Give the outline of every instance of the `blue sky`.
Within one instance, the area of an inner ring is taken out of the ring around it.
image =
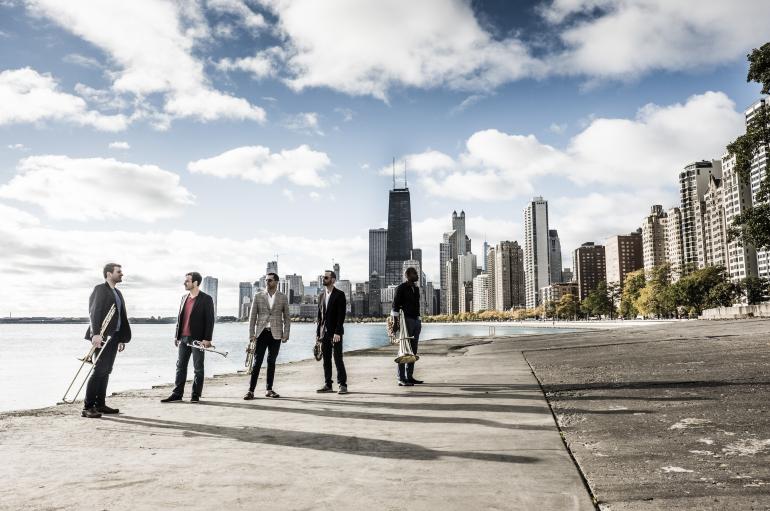
[[[104,263],[113,260],[124,264],[126,290],[135,315],[168,314],[174,310],[184,273],[193,269],[220,278],[220,314],[235,313],[238,280],[255,280],[276,253],[281,274],[297,272],[308,282],[337,260],[346,279],[365,281],[367,269],[367,229],[386,225],[390,160],[408,169],[416,247],[423,247],[426,273],[436,279],[441,233],[449,228],[452,210],[464,210],[477,254],[482,241],[521,240],[522,208],[534,194],[550,200],[551,227],[559,230],[566,264],[577,245],[636,229],[652,204],[676,205],[678,170],[692,160],[720,158],[726,144],[740,132],[743,109],[758,98],[759,87],[745,82],[747,52],[770,39],[766,26],[770,5],[760,2],[557,0],[545,2],[464,1],[242,0],[107,2],[0,0],[0,270],[6,291],[0,299],[0,315],[83,315],[86,298]]]

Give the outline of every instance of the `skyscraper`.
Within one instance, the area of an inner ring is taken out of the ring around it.
[[[751,184],[743,182],[734,170],[736,155],[731,156],[725,155],[723,159],[723,197],[725,212],[725,225],[732,225],[734,218],[752,205]],[[747,277],[754,277],[758,275],[756,250],[753,246],[747,245],[742,246],[736,241],[732,241],[726,246],[727,258],[727,269],[732,280],[737,281]]]
[[[704,198],[711,176],[721,178],[721,161],[717,160],[708,161],[704,160],[687,165],[679,175],[681,208],[681,225],[683,249],[682,255],[683,263],[683,272],[687,272],[694,268],[704,266],[704,237],[702,217]]]
[[[625,281],[626,275],[631,272],[643,268],[642,232],[640,228],[638,231],[625,235],[618,235],[610,237],[606,242],[604,247],[605,255],[605,268],[606,276],[603,280],[607,283],[616,283],[622,287]]]
[[[385,286],[401,284],[401,269],[404,261],[411,257],[412,243],[411,209],[410,202],[410,193],[405,183],[403,188],[396,188],[394,183],[394,189],[389,192],[388,222],[385,267]]]
[[[557,230],[549,230],[548,234],[550,278],[551,283],[558,283],[562,282],[562,259],[560,241]]]
[[[457,255],[461,255],[467,252],[466,242],[467,238],[465,227],[465,214],[463,210],[458,217],[456,211],[453,211],[452,218],[452,229],[458,233],[456,240],[457,245],[456,250]]]
[[[380,275],[385,275],[385,267],[387,240],[387,229],[381,228],[377,229],[369,229],[369,275],[374,272],[376,272]]]
[[[586,242],[574,251],[573,260],[574,270],[579,292],[579,300],[584,300],[592,290],[596,289],[600,281],[605,281],[606,277],[605,252],[605,247],[591,242]]]
[[[339,263],[334,263],[333,266],[333,270],[336,276],[337,281],[341,280],[341,276],[340,267]]]
[[[533,308],[540,304],[539,290],[550,284],[550,277],[548,231],[548,202],[541,197],[535,197],[527,206],[524,211],[524,230],[525,234],[524,253],[524,265],[526,288],[526,308]]]
[[[205,276],[201,286],[201,290],[212,297],[214,307],[215,317],[217,313],[218,279],[210,276]]]
[[[765,176],[765,170],[768,158],[770,158],[770,152],[766,146],[765,148],[757,153],[752,161],[752,168],[750,177],[752,200],[752,205],[757,205],[757,193],[759,192],[761,184]],[[770,250],[758,250],[756,255],[757,263],[757,276],[766,278],[770,278]],[[745,112],[746,123],[750,122],[758,115],[761,110],[768,108],[766,99],[761,99],[749,107]]]
[[[251,304],[253,296],[253,288],[251,282],[239,282],[239,293],[238,308],[237,308],[239,320],[243,321],[249,318]]]
[[[281,283],[282,292],[286,295],[289,302],[289,304],[301,304],[304,293],[304,284],[301,276],[296,274],[286,275]]]
[[[643,221],[642,229],[643,261],[645,271],[649,272],[655,267],[661,266],[666,263],[666,229],[667,215],[663,210],[662,205],[652,205],[651,212]]]
[[[502,241],[490,252],[494,254],[493,264],[494,278],[494,306],[496,310],[504,311],[513,308],[520,308],[525,306],[526,301],[524,265],[524,257],[522,249],[517,242]]]

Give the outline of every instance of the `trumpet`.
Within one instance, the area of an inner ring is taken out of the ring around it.
[[[109,335],[102,344],[100,353],[95,352],[98,348],[92,345],[84,357],[77,359],[82,362],[66,391],[65,392],[61,402],[67,404],[74,403],[88,379],[100,356],[109,341],[113,338]],[[82,370],[87,363],[91,366],[77,391],[71,400],[67,400],[67,394],[69,393]],[[102,323],[99,334],[103,337],[116,311],[114,303],[108,311]]]
[[[246,351],[247,355],[246,354],[245,366],[247,369],[246,374],[251,374],[252,372],[257,341],[256,337],[252,337],[250,341]]]
[[[220,351],[216,350],[214,346],[207,348],[202,345],[200,341],[195,340],[187,343],[187,346],[196,349],[206,352],[210,352],[218,354],[222,356],[226,358],[229,352],[225,351]]]

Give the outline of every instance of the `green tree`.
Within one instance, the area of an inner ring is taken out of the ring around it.
[[[737,286],[729,281],[724,266],[709,266],[695,271],[677,281],[672,287],[676,303],[694,314],[700,315],[703,309],[726,305],[731,305],[738,292]]]
[[[647,282],[644,270],[637,270],[626,275],[620,299],[620,315],[627,319],[632,319],[636,317],[639,312],[634,303],[639,297],[641,290],[646,286]]]
[[[754,305],[766,300],[768,296],[768,286],[770,283],[767,278],[753,277],[748,277],[741,280],[739,286],[740,290],[740,294],[746,298],[749,305]]]
[[[612,312],[613,306],[609,296],[606,282],[601,281],[594,290],[591,291],[583,302],[582,306],[585,312],[589,315],[603,316],[608,315]]]
[[[556,310],[559,317],[565,319],[569,319],[573,320],[577,319],[577,316],[579,308],[579,302],[573,294],[569,293],[563,295],[558,303]]]
[[[728,229],[728,240],[737,240],[741,245],[752,245],[759,249],[770,249],[770,159],[766,157],[763,176],[753,204],[734,218],[732,224]],[[735,170],[745,184],[749,182],[752,170],[752,162],[764,150],[766,154],[770,147],[770,117],[763,102],[760,108],[746,125],[746,133],[740,136],[727,147],[728,154],[735,157]],[[747,57],[750,65],[746,80],[762,83],[762,94],[770,94],[770,43],[766,43],[758,49],[754,49]]]

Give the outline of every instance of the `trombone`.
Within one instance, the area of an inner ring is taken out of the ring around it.
[[[246,351],[247,355],[246,354],[245,366],[247,369],[246,374],[250,375],[252,373],[255,354],[256,350],[257,338],[253,336],[250,341]]]
[[[206,352],[210,352],[218,354],[222,356],[226,358],[229,352],[225,351],[224,352],[216,350],[214,346],[207,348],[202,345],[200,341],[194,340],[194,341],[186,343],[189,347],[200,350]]]
[[[64,394],[61,402],[67,404],[74,403],[82,389],[84,387],[100,356],[107,344],[113,338],[110,335],[102,344],[100,352],[96,353],[97,348],[92,344],[89,350],[84,357],[78,358],[82,363]],[[91,365],[83,381],[75,394],[71,400],[67,400],[67,394],[69,393],[82,370],[87,363]],[[114,303],[108,311],[102,323],[100,330],[100,335],[104,336],[111,321],[116,311]]]

